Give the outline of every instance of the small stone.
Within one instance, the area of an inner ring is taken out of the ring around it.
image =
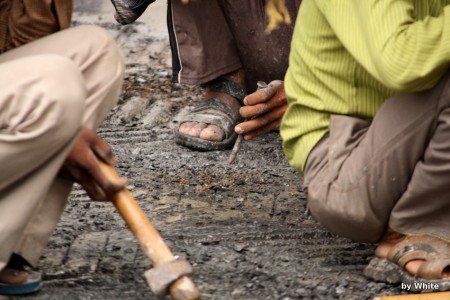
[[[245,294],[245,291],[243,289],[237,288],[238,289],[234,289],[231,294],[233,296],[241,295]]]
[[[318,285],[320,286],[317,286],[315,290],[316,290],[318,294],[320,294],[324,295],[328,293],[329,289],[329,287],[322,285]]]
[[[248,245],[246,244],[240,243],[238,243],[234,245],[234,249],[235,251],[240,253],[247,249]]]
[[[345,287],[341,286],[337,286],[339,287],[336,287],[336,294],[341,295],[339,294],[344,294],[346,290]]]
[[[303,297],[309,297],[311,294],[312,293],[308,290],[304,288],[299,288],[295,290],[295,292],[298,296]]]

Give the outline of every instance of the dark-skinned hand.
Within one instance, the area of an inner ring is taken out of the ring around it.
[[[285,94],[283,81],[279,80],[276,80],[269,83],[269,85],[265,88],[260,89],[244,98],[244,106],[240,108],[240,114],[247,120],[235,126],[235,132],[243,135],[244,140],[249,140],[279,128],[283,115],[287,108],[286,94]]]
[[[63,165],[60,174],[64,177],[68,177],[74,181],[79,183],[93,200],[102,201],[108,200],[107,195],[118,192],[124,188],[127,182],[126,178],[119,178],[115,181],[108,179],[102,172],[99,166],[99,161],[102,161],[112,166],[116,165],[116,160],[108,143],[92,131],[87,128],[83,128],[79,136],[77,141],[70,152]]]

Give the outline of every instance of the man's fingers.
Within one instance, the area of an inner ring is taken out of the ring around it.
[[[109,164],[114,165],[116,162],[115,158],[112,152],[112,150],[110,146],[104,139],[99,136],[93,131],[87,128],[83,128],[83,136],[89,147],[95,154]]]
[[[116,165],[117,161],[113,153],[111,148],[107,143],[103,141],[103,143],[96,144],[92,145],[92,149],[99,158],[100,158],[105,162],[112,166]]]
[[[278,119],[262,127],[252,131],[248,133],[243,135],[243,137],[245,140],[249,140],[259,136],[263,135],[272,131],[275,129],[279,128],[279,127],[281,123],[281,119]]]
[[[104,193],[108,194],[117,192],[124,188],[127,182],[126,178],[119,178],[116,180],[112,180],[107,177],[102,171],[99,165],[98,159],[93,152],[86,153],[85,160],[79,162],[78,168],[82,170],[88,174],[88,178],[94,182],[98,187],[102,189]],[[86,182],[81,178],[77,178],[79,183]],[[86,186],[90,185],[88,182]]]
[[[262,114],[268,111],[269,110],[268,105],[267,103],[260,103],[262,104],[258,104],[251,106],[242,106],[239,111],[240,115],[244,118],[253,118]]]
[[[255,105],[257,104],[266,102],[275,95],[279,88],[283,85],[283,81],[277,80],[273,81],[265,88],[260,89],[251,94],[246,96],[244,99],[244,104],[247,105]]]
[[[248,121],[238,124],[235,128],[236,133],[240,134],[245,133],[249,133],[255,130],[258,130],[275,121],[281,122],[282,117],[288,106],[281,106],[265,114],[257,117]]]
[[[97,200],[105,198],[109,194],[118,192],[125,187],[127,180],[124,178],[110,179],[101,171],[99,164],[100,160],[113,166],[116,161],[112,153],[111,148],[106,142],[93,131],[86,128],[83,128],[77,141],[65,161],[64,166],[70,172],[77,182],[81,184],[86,191],[92,198]]]
[[[107,195],[96,183],[90,176],[86,176],[82,178],[77,182],[83,187],[83,188],[92,200],[97,201],[105,201],[109,200]]]
[[[96,183],[88,173],[74,164],[66,162],[64,166],[67,171],[68,171],[75,181],[79,183],[83,188],[92,200],[99,201],[103,201],[107,200],[106,198],[106,194],[100,189]]]
[[[287,106],[286,96],[284,90],[284,86],[282,81],[272,81],[268,87],[257,91],[246,97],[250,97],[246,103],[248,105],[240,108],[240,113],[242,117],[249,119],[258,117],[275,109],[281,106]]]
[[[106,194],[115,193],[123,189],[127,182],[127,178],[118,178],[117,180],[108,178],[103,172],[100,167],[97,158],[93,156],[93,158],[88,159],[89,165],[85,167],[88,171],[94,180]]]
[[[245,105],[254,105],[268,101],[274,94],[275,96],[276,91],[277,90],[272,87],[268,87],[258,90],[253,93],[246,96],[243,101]]]
[[[92,134],[94,135],[90,136],[90,141],[91,147],[95,154],[107,163],[111,165],[115,165],[117,162],[110,146],[107,142],[96,134]]]
[[[244,106],[240,108],[239,112],[243,118],[253,118],[268,112],[280,106],[287,106],[287,103],[285,98],[284,95],[279,96],[277,95],[276,97],[272,97],[271,99],[264,103],[257,104],[252,106]]]

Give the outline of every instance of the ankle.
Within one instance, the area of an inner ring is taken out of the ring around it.
[[[28,267],[32,267],[32,266],[25,258],[18,254],[14,253],[13,252],[5,268],[13,269],[18,270],[24,270]]]
[[[204,96],[204,100],[207,100],[213,98],[217,98],[225,104],[234,110],[236,110],[240,108],[241,104],[239,100],[230,95],[226,93],[216,91],[206,88]]]
[[[232,81],[240,85],[245,89],[246,84],[245,83],[245,72],[243,68],[241,68],[237,70],[229,73],[222,76],[221,77],[228,80]]]

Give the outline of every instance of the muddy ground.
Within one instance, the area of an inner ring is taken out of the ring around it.
[[[118,105],[98,132],[111,143],[119,160],[118,171],[129,179],[129,188],[174,253],[188,258],[195,270],[193,278],[205,299],[371,299],[376,295],[397,294],[403,292],[398,288],[368,281],[361,273],[373,251],[374,246],[356,243],[330,234],[305,213],[306,202],[301,186],[301,178],[286,162],[282,153],[280,136],[276,133],[244,143],[236,163],[229,165],[227,159],[229,152],[195,152],[176,145],[173,139],[173,132],[181,115],[201,99],[201,89],[171,83],[170,54],[164,19],[165,1],[155,2],[155,12],[134,25],[120,26],[113,21],[108,1],[88,1],[76,0],[75,24],[95,23],[111,32],[124,50],[127,62],[124,90]],[[38,267],[43,274],[45,287],[40,293],[19,299],[156,299],[150,292],[143,278],[143,272],[151,266],[111,203],[91,202],[79,187],[75,187],[63,216]]]

